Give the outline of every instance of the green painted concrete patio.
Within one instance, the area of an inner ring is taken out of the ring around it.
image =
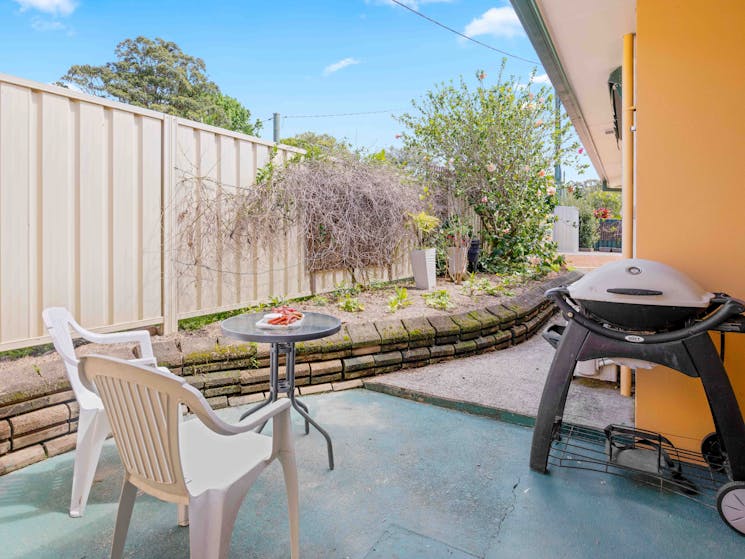
[[[397,558],[594,558],[733,557],[745,554],[745,540],[723,525],[715,511],[680,496],[663,493],[631,480],[583,471],[554,468],[549,476],[536,474],[527,467],[532,429],[362,389],[307,397],[313,416],[334,436],[337,470],[327,470],[325,443],[316,431],[305,437],[298,417],[294,417],[300,479],[301,555],[306,558],[392,559]],[[112,440],[106,444],[84,519],[72,519],[67,514],[72,468],[72,453],[59,456],[0,478],[0,555],[6,559],[44,557],[93,559],[108,556],[122,475],[121,465]],[[276,463],[256,482],[242,508],[232,538],[231,557],[271,559],[289,557],[285,499],[280,467]],[[137,499],[125,551],[126,557],[188,558],[188,529],[176,526],[176,507],[143,495]],[[241,409],[221,410],[223,418],[236,421]]]

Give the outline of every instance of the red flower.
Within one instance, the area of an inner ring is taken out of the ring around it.
[[[593,211],[594,216],[599,219],[607,219],[611,217],[611,213],[609,209],[607,208],[602,207],[597,209]]]

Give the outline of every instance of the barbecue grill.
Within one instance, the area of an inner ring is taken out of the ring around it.
[[[536,420],[530,459],[531,468],[544,474],[547,470],[551,451],[569,432],[562,419],[568,391],[577,361],[602,358],[633,362],[651,362],[669,367],[691,377],[700,378],[710,406],[716,431],[704,439],[699,460],[684,458],[685,470],[691,470],[691,463],[699,462],[714,472],[708,477],[717,482],[716,507],[726,524],[745,536],[745,457],[745,424],[722,361],[709,334],[710,330],[745,332],[745,303],[726,294],[708,292],[682,273],[662,263],[639,259],[627,259],[609,264],[590,273],[570,286],[551,289],[545,294],[556,302],[567,322],[566,328],[556,327],[550,337],[557,348],[545,385]],[[681,466],[672,457],[681,455],[662,435],[652,436],[647,432],[609,426],[605,433],[606,465],[655,476],[681,489],[681,493],[688,495],[699,492],[694,483],[683,478]]]

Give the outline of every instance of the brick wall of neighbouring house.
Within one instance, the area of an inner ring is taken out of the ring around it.
[[[507,302],[464,313],[407,319],[391,319],[370,323],[348,324],[331,337],[296,344],[296,386],[300,394],[357,386],[361,386],[361,378],[501,349],[520,343],[536,333],[555,311],[555,307],[543,296],[546,289],[575,281],[580,274],[569,272],[539,285]],[[60,360],[31,365],[29,370],[18,375],[18,380],[0,392],[0,475],[73,449],[77,430],[78,408]],[[265,398],[269,383],[269,352],[267,344],[240,343],[227,339],[193,335],[174,340],[154,341],[153,348],[160,365],[168,367],[200,390],[215,409],[248,404]],[[117,357],[126,357],[134,351],[128,348],[117,348]],[[86,346],[84,353],[95,353],[95,346]]]

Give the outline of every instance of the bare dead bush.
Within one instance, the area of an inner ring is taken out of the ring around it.
[[[356,281],[366,281],[365,269],[389,267],[412,236],[406,222],[408,213],[417,211],[420,205],[417,185],[391,165],[349,157],[344,159],[306,160],[292,163],[281,169],[275,169],[262,184],[246,188],[222,184],[215,180],[182,171],[185,196],[181,202],[179,215],[180,245],[188,256],[189,263],[202,266],[207,253],[215,254],[215,265],[220,266],[220,256],[231,247],[244,247],[252,243],[268,246],[291,227],[297,227],[305,239],[305,261],[309,272],[346,268]]]
[[[246,216],[263,230],[268,230],[277,216],[270,208],[284,212],[284,220],[296,220],[306,239],[306,261],[309,272],[336,269],[348,269],[354,277],[366,268],[389,266],[397,255],[398,248],[411,235],[406,225],[406,215],[418,207],[418,197],[416,189],[407,178],[388,165],[351,158],[334,160],[309,160],[290,165],[274,175],[269,183],[257,191],[263,212],[251,212]]]

